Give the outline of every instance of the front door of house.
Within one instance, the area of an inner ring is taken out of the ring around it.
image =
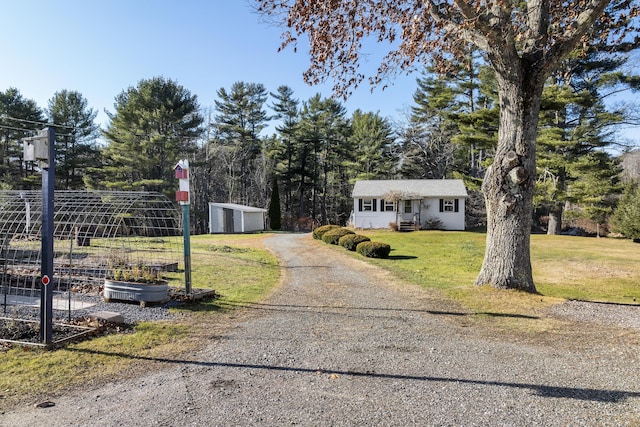
[[[412,200],[402,200],[404,201],[400,201],[400,206],[399,206],[401,214],[401,217],[403,221],[413,221],[414,219],[414,204]]]

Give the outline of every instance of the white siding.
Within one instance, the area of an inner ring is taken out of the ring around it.
[[[210,219],[209,224],[209,231],[211,234],[218,233],[224,233],[224,220],[223,209],[221,208],[210,205],[209,208],[209,215]]]
[[[405,215],[405,219],[409,220],[413,218],[413,214],[419,214],[421,227],[425,229],[425,225],[430,218],[436,218],[440,220],[444,230],[465,230],[465,198],[457,198],[458,202],[458,212],[440,212],[440,198],[429,198],[424,199],[419,202],[416,200],[412,201],[412,214]],[[353,213],[354,211],[353,219],[354,227],[362,229],[381,229],[388,228],[390,223],[397,222],[402,219],[404,211],[404,205],[400,201],[399,212],[382,212],[378,209],[375,211],[359,211],[360,205],[359,199],[354,198]],[[456,200],[456,198],[447,198],[450,200]]]
[[[396,212],[380,212],[379,210],[375,211],[359,211],[359,199],[354,199],[354,206],[353,210],[354,214],[354,227],[364,229],[379,229],[388,228],[390,223],[396,222]]]
[[[244,221],[243,228],[243,232],[247,232],[260,231],[264,230],[264,212],[243,212],[243,217]]]
[[[225,211],[229,212],[233,211],[233,232],[238,233],[246,233],[264,230],[264,221],[266,210],[258,208],[226,203],[209,203],[209,233],[220,233],[231,232],[231,230],[225,230]]]
[[[465,198],[458,198],[458,212],[440,212],[440,198],[434,198],[432,199],[424,199],[421,203],[421,213],[420,222],[423,229],[429,218],[438,218],[442,223],[444,230],[465,230]]]

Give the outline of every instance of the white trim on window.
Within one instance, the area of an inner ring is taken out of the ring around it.
[[[446,212],[454,212],[455,210],[455,201],[452,199],[444,199],[443,202],[443,211]]]

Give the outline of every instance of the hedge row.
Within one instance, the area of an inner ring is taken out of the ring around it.
[[[357,234],[352,231],[336,225],[327,225],[316,228],[312,234],[314,239],[323,241],[329,244],[339,245],[351,251],[355,251],[363,256],[373,258],[387,258],[391,250],[390,245],[379,242],[373,242],[366,236]]]
[[[317,228],[313,230],[312,235],[314,239],[318,240],[322,240],[322,236],[327,232],[333,229],[343,228],[337,225],[325,225]]]
[[[338,244],[346,249],[350,251],[355,251],[358,244],[366,241],[370,241],[370,238],[366,236],[357,234],[349,234],[344,236],[340,238]]]
[[[337,245],[341,237],[352,234],[356,234],[352,231],[344,228],[334,228],[336,229],[331,229],[322,235],[322,240],[326,243],[330,244]]]

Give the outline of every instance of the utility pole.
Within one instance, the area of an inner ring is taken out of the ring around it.
[[[53,307],[53,267],[54,241],[54,195],[55,173],[55,130],[50,127],[41,131],[34,137],[25,138],[23,141],[24,161],[37,161],[42,173],[42,215],[41,238],[41,280],[40,289],[41,293],[40,304],[40,341],[48,346],[52,343]]]

